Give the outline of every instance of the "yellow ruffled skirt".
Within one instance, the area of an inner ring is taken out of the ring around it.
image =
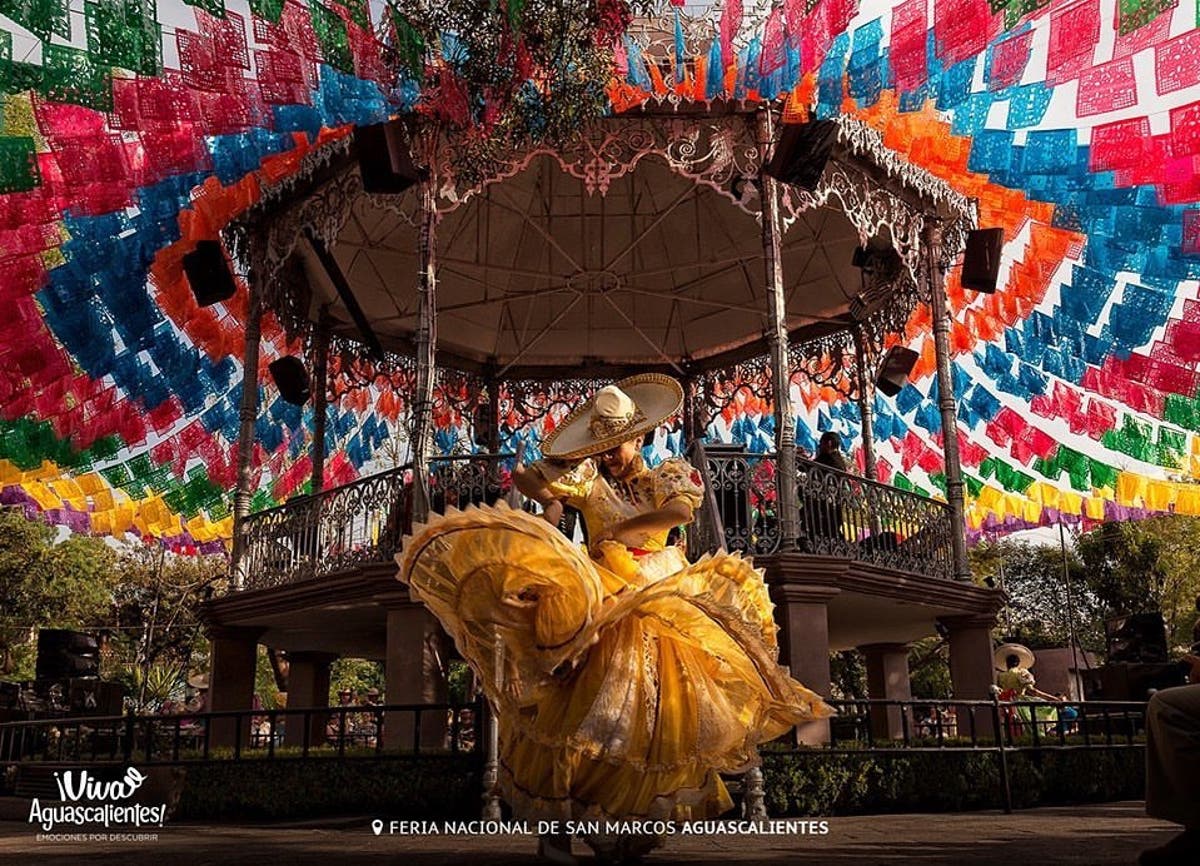
[[[499,712],[501,783],[515,814],[530,821],[645,818],[687,820],[715,817],[733,806],[718,774],[744,771],[757,763],[756,744],[779,737],[797,723],[831,715],[833,709],[780,668],[772,609],[761,573],[736,554],[716,554],[689,565],[675,547],[638,559],[616,542],[604,542],[599,562],[540,518],[500,505],[436,515],[405,539],[398,577],[439,619]]]

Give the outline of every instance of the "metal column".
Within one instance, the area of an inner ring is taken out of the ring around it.
[[[314,331],[312,350],[313,354],[313,382],[312,387],[314,418],[314,435],[311,451],[312,472],[311,491],[315,494],[323,490],[324,467],[326,458],[325,447],[329,337],[329,321],[326,313],[323,309]]]
[[[414,396],[412,437],[410,441],[413,467],[413,519],[417,522],[426,520],[429,510],[429,454],[432,436],[433,395],[435,382],[436,326],[436,224],[437,216],[432,179],[422,184],[422,219],[419,237],[418,318],[416,337],[416,386]]]
[[[874,446],[873,423],[873,403],[875,391],[874,380],[867,368],[866,338],[861,324],[854,328],[854,336],[856,348],[856,362],[863,451],[866,477],[872,481],[876,480],[876,456]]]
[[[777,181],[761,172],[758,179],[768,312],[767,339],[771,357],[774,411],[776,427],[776,477],[781,551],[796,550],[798,531],[798,511],[795,448],[795,424],[790,397],[790,369],[781,247],[781,229]],[[769,161],[774,142],[772,115],[769,107],[759,111],[757,120],[759,149],[764,164]]]
[[[244,340],[242,392],[239,411],[239,430],[237,452],[237,484],[234,500],[234,530],[232,560],[232,576],[235,591],[242,589],[245,583],[245,543],[242,524],[249,514],[252,495],[252,465],[255,425],[258,407],[258,372],[260,349],[262,304],[260,292],[252,274],[248,281],[248,309]]]
[[[938,384],[947,493],[953,527],[951,536],[955,578],[961,580],[970,580],[970,569],[966,554],[964,489],[957,438],[956,404],[950,355],[950,323],[944,287],[944,277],[941,266],[942,244],[942,228],[936,220],[926,222],[924,232],[927,260],[926,272],[932,313]]]

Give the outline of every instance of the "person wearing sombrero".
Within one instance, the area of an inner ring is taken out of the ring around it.
[[[1016,643],[1003,643],[994,650],[994,663],[996,670],[996,684],[1000,691],[999,700],[1011,702],[1048,701],[1058,703],[1057,697],[1036,688],[1036,682],[1031,670],[1035,663],[1035,657],[1032,651],[1023,645]],[[1033,724],[1035,715],[1026,703],[1004,709],[1011,736],[1018,736],[1024,733],[1024,728]],[[1054,712],[1052,707],[1038,708],[1038,715],[1049,718]]]
[[[832,709],[777,664],[776,626],[762,573],[737,554],[717,553],[690,564],[680,549],[665,542],[670,529],[689,522],[704,493],[699,473],[679,458],[648,468],[639,454],[643,437],[677,412],[683,396],[679,384],[665,375],[642,374],[601,389],[573,412],[542,443],[543,460],[514,469],[515,484],[543,507],[545,520],[500,504],[434,516],[405,539],[398,578],[438,617],[498,709],[502,790],[515,815],[530,820],[689,820],[716,817],[733,806],[719,774],[743,771],[757,762],[756,745],[778,737],[797,723],[832,715]],[[659,841],[655,838],[587,839],[605,860],[635,859]],[[556,529],[564,503],[580,510],[587,528],[588,548],[573,544]],[[541,838],[539,851],[554,862],[572,862],[569,837]],[[499,654],[503,687],[494,686]]]

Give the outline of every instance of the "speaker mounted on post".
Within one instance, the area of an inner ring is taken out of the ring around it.
[[[220,242],[213,240],[200,240],[192,251],[183,256],[182,267],[199,307],[206,307],[232,298],[236,292],[236,285]]]
[[[1168,643],[1165,622],[1161,612],[1145,612],[1109,618],[1105,622],[1105,632],[1108,662],[1139,663],[1162,663],[1168,661]]]
[[[967,236],[962,266],[961,287],[985,293],[995,293],[1004,241],[1004,233],[1002,228],[971,230]]]
[[[894,345],[885,355],[880,365],[876,380],[876,385],[879,391],[889,397],[894,397],[901,391],[907,382],[910,373],[919,357],[917,352],[904,346]]]
[[[284,401],[300,406],[306,403],[311,395],[309,377],[301,360],[294,356],[284,356],[269,364],[269,371]]]
[[[817,187],[836,140],[837,124],[832,120],[814,120],[805,123],[784,125],[771,159],[763,168],[764,173],[782,182],[811,191]]]
[[[56,680],[72,678],[95,678],[99,676],[99,641],[89,633],[63,629],[39,629],[37,641],[37,656],[35,666],[35,675],[38,680]]]
[[[391,120],[386,122],[356,127],[354,131],[354,138],[364,191],[368,193],[399,194],[415,184],[429,178],[428,170],[417,165],[413,159],[403,124],[400,120]]]

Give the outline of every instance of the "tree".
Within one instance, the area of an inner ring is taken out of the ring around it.
[[[20,509],[5,509],[0,514],[0,674],[19,679],[33,679],[37,629],[43,628],[93,629],[107,623],[117,579],[116,556],[110,547],[100,539],[74,535],[56,544],[57,530],[39,521],[28,520]]]
[[[863,699],[868,696],[865,659],[859,650],[846,650],[830,653],[830,671],[831,685],[833,696],[843,700]]]
[[[207,645],[199,615],[200,604],[210,595],[223,590],[228,580],[228,562],[223,556],[191,557],[172,554],[157,544],[139,544],[118,558],[112,617],[114,659],[120,671],[115,677],[125,684],[136,708],[156,708],[167,699],[180,697],[189,671],[207,667]]]
[[[1135,522],[1107,523],[1081,537],[1079,546],[1089,588],[1099,604],[1101,614],[1106,617],[1142,612],[1161,612],[1166,623],[1169,644],[1175,647],[1190,646],[1192,630],[1197,618],[1196,601],[1200,591],[1200,519],[1179,515],[1166,515]]]
[[[347,688],[356,696],[362,696],[369,688],[376,688],[383,694],[385,682],[383,665],[378,662],[362,659],[343,657],[335,660],[331,665],[330,678],[330,702],[336,705],[338,692]]]
[[[941,637],[929,637],[916,641],[909,649],[909,667],[911,692],[914,699],[945,699],[951,697],[952,689],[948,657],[948,644]]]
[[[978,544],[971,552],[972,572],[978,576],[991,579],[1008,594],[1008,603],[1001,613],[1000,625],[1004,639],[1024,644],[1032,649],[1069,646],[1073,627],[1080,646],[1094,651],[1104,649],[1102,621],[1096,596],[1085,578],[1085,569],[1073,546],[1067,548],[1067,574],[1064,574],[1063,551],[1058,545],[1040,545],[1004,540],[998,542]],[[1068,574],[1071,593],[1068,599]]]

